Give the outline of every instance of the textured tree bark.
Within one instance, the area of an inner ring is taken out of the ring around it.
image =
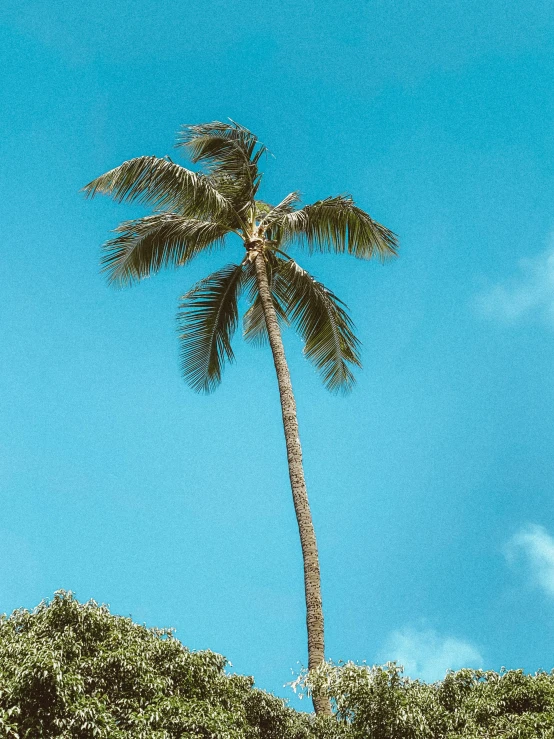
[[[278,322],[270,291],[265,261],[261,253],[255,256],[255,265],[258,289],[264,314],[278,382],[288,461],[289,474],[295,511],[299,530],[303,558],[308,642],[308,670],[313,669],[324,661],[324,623],[322,605],[319,560],[316,539],[309,504],[304,474],[295,400]],[[313,694],[314,711],[319,715],[332,715],[329,698],[321,694]]]

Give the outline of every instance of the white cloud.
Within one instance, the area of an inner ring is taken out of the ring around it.
[[[433,630],[420,630],[407,627],[403,629],[392,632],[388,639],[379,661],[396,661],[404,667],[405,674],[413,678],[420,678],[428,682],[443,679],[448,669],[456,670],[465,667],[481,668],[483,662],[482,656],[476,647],[470,643],[451,636],[442,636]]]
[[[536,315],[541,316],[554,326],[554,236],[550,245],[544,252],[533,258],[522,259],[518,262],[519,274],[515,277],[494,285],[476,297],[477,310],[485,317],[510,322],[514,322],[525,317]]]
[[[513,560],[517,554],[523,554],[528,563],[533,581],[548,595],[554,597],[554,538],[550,536],[544,527],[537,525],[530,524],[519,530],[509,542],[505,552],[508,560]]]

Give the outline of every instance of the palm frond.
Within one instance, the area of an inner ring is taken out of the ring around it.
[[[127,161],[97,178],[83,188],[86,197],[93,197],[98,194],[108,195],[118,202],[131,201],[152,205],[159,209],[170,209],[192,217],[221,216],[226,214],[228,221],[233,222],[233,209],[230,202],[205,174],[193,172],[166,159],[149,156],[144,156]]]
[[[338,196],[327,198],[290,213],[284,215],[270,227],[268,237],[284,243],[296,240],[306,244],[311,253],[315,251],[342,253],[346,252],[362,259],[368,259],[376,255],[383,259],[396,253],[397,241],[395,234],[385,227],[375,221],[364,211],[357,207],[350,196]]]
[[[218,173],[211,173],[206,176],[213,185],[227,200],[232,208],[239,228],[245,230],[248,226],[251,215],[252,202],[251,187],[249,179],[239,176],[230,176],[226,174]]]
[[[188,218],[172,213],[157,213],[143,218],[124,222],[114,230],[118,235],[106,243],[103,248],[102,269],[107,273],[109,281],[123,286],[134,283],[159,271],[164,266],[182,266],[202,251],[222,245],[225,235],[229,230],[227,226],[217,223]]]
[[[261,157],[267,151],[266,147],[259,143],[257,137],[247,129],[232,121],[228,123],[216,121],[205,124],[184,126],[178,138],[177,146],[187,148],[194,163],[203,163],[208,173],[216,177],[225,176],[234,180],[235,184],[241,183],[241,195],[249,200],[253,199],[259,185],[260,175],[258,171],[258,164]]]
[[[269,211],[265,213],[259,224],[261,228],[266,229],[270,227],[272,223],[278,223],[283,217],[283,216],[294,212],[294,204],[300,200],[300,194],[297,190],[289,194],[276,206],[272,207]]]
[[[287,317],[305,342],[304,353],[320,372],[324,385],[332,392],[349,392],[356,381],[349,365],[361,366],[359,351],[360,343],[354,333],[354,326],[346,310],[346,305],[321,283],[317,281],[293,260],[279,260],[278,288]]]
[[[238,302],[243,285],[245,271],[242,265],[228,265],[199,282],[182,297],[178,318],[181,346],[181,367],[185,380],[197,392],[209,393],[215,389],[221,380],[222,371],[225,361],[233,362],[234,356],[231,345],[231,340],[238,323]]]

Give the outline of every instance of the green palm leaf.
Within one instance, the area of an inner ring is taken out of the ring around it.
[[[233,223],[233,210],[229,200],[220,193],[210,178],[203,174],[193,172],[170,161],[152,156],[144,156],[127,161],[97,178],[83,188],[87,197],[93,197],[98,194],[110,195],[116,202],[131,201],[152,205],[159,209],[170,209],[192,217],[219,216],[226,215],[230,223]]]
[[[286,215],[294,212],[294,204],[300,200],[300,193],[297,191],[293,191],[284,198],[277,206],[271,207],[269,211],[267,211],[261,220],[259,225],[260,229],[267,230],[273,223],[277,223]]]
[[[267,151],[266,147],[260,144],[256,136],[247,129],[233,122],[227,123],[216,121],[208,124],[184,126],[178,139],[177,147],[187,147],[193,162],[204,164],[208,172],[214,177],[216,182],[222,177],[234,180],[234,186],[240,185],[240,194],[249,201],[254,199],[261,175],[258,171],[258,164],[261,157]]]
[[[234,356],[231,345],[231,340],[238,323],[238,300],[240,296],[245,276],[245,271],[242,265],[228,265],[199,282],[182,297],[178,317],[181,345],[181,365],[184,378],[193,389],[199,392],[209,393],[215,389],[221,380],[222,371],[225,361],[233,362]]]
[[[350,365],[361,366],[359,351],[360,343],[353,331],[354,326],[346,310],[346,305],[321,283],[317,281],[293,260],[279,260],[279,270],[275,282],[274,291],[278,294],[288,318],[302,337],[305,343],[304,353],[320,372],[324,385],[332,392],[350,392],[355,381]]]
[[[350,196],[337,196],[327,198],[283,216],[270,228],[269,237],[285,244],[295,240],[306,244],[311,253],[315,251],[342,253],[346,252],[359,258],[368,259],[376,255],[383,258],[396,254],[397,241],[395,234],[385,227],[375,221],[364,211],[357,207]]]
[[[104,244],[103,269],[108,275],[109,281],[124,286],[138,281],[155,273],[163,267],[184,265],[202,251],[222,245],[229,228],[218,223],[187,218],[173,213],[157,213],[150,216],[122,223],[115,231],[119,235]]]

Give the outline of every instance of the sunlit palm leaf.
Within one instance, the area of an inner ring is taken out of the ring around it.
[[[243,265],[228,265],[199,282],[183,296],[178,317],[181,345],[181,365],[184,378],[195,391],[208,393],[215,389],[221,380],[222,371],[225,361],[233,361],[234,357],[231,345],[231,340],[238,322],[238,301],[243,285],[245,274]]]
[[[193,172],[170,161],[152,156],[143,156],[128,161],[97,178],[83,188],[88,198],[101,194],[109,195],[118,202],[131,201],[152,205],[160,209],[170,209],[192,217],[225,216],[231,224],[234,220],[232,207],[228,199],[221,194],[206,175]]]
[[[184,126],[178,139],[177,146],[186,146],[194,163],[203,163],[209,173],[216,177],[224,176],[234,178],[236,183],[240,183],[240,191],[242,196],[249,200],[254,198],[259,182],[258,162],[267,149],[259,143],[257,137],[247,129],[233,122],[227,123],[216,121],[208,124]]]
[[[163,267],[184,265],[202,251],[211,248],[222,246],[228,228],[217,223],[186,218],[172,213],[159,213],[143,218],[124,222],[115,230],[118,235],[104,245],[103,269],[108,275],[109,281],[123,286],[132,283],[156,273]]]
[[[270,229],[270,238],[274,238],[284,243],[297,240],[301,243],[306,243],[310,251],[349,253],[359,258],[368,259],[376,255],[384,258],[395,254],[397,243],[395,234],[385,227],[375,221],[364,211],[356,206],[350,196],[337,196],[318,201],[301,209],[285,215]]]
[[[292,260],[279,260],[278,287],[278,291],[283,297],[283,306],[288,318],[302,337],[305,343],[304,353],[320,372],[324,384],[331,391],[350,391],[355,381],[350,365],[361,366],[359,352],[359,342],[354,333],[354,326],[346,310],[346,306],[335,295]]]
[[[286,215],[294,212],[294,204],[300,200],[300,194],[297,190],[288,195],[276,206],[271,208],[263,217],[260,222],[260,228],[265,229],[269,228],[274,223],[278,223]]]

